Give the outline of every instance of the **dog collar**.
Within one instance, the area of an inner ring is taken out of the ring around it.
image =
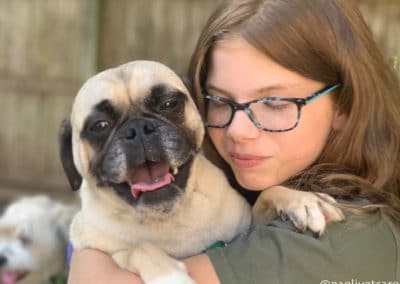
[[[222,248],[226,246],[227,244],[226,242],[222,241],[218,241],[216,242],[207,249],[206,251],[211,250],[218,248]]]
[[[204,252],[215,249],[220,248],[226,247],[228,245],[232,242],[236,240],[245,238],[250,232],[251,231],[250,228],[247,232],[237,235],[234,239],[227,243],[228,242],[221,241],[217,241],[207,249]]]

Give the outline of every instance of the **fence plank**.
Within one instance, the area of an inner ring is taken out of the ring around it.
[[[21,77],[55,80],[59,79],[76,81],[87,77],[96,70],[97,51],[97,26],[98,0],[71,0],[67,1],[61,0],[0,0],[0,73]]]
[[[201,29],[209,15],[216,5],[214,0],[204,0],[200,1],[192,0],[158,0],[154,1],[142,0],[131,1],[127,0],[104,0],[100,26],[99,67],[103,69],[136,59],[149,59],[161,61],[180,73],[185,73],[191,53],[193,50]]]
[[[362,13],[376,40],[388,58],[392,58],[396,56],[400,56],[400,2],[397,0],[383,0],[379,1],[373,0],[358,0],[357,2]]]
[[[3,123],[0,129],[0,172],[0,180],[16,180],[20,182],[24,182],[28,185],[44,181],[57,187],[65,184],[61,167],[59,160],[58,153],[57,137],[59,125],[63,118],[67,115],[71,108],[71,96],[48,96],[44,94],[9,94],[0,96],[0,104],[4,111],[0,112],[0,119]]]
[[[0,0],[0,104],[1,108],[0,117],[2,124],[0,131],[0,203],[14,194],[15,189],[25,192],[44,191],[55,194],[68,186],[60,164],[58,154],[57,136],[59,124],[70,110],[73,98],[81,83],[97,71],[98,15],[101,0],[13,0]]]

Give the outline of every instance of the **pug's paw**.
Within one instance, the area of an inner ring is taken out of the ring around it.
[[[121,250],[113,254],[112,253],[112,258],[117,265],[121,268],[127,270],[128,270],[134,273],[138,273],[138,272],[136,268],[133,264],[131,264],[132,251],[131,249],[127,249],[125,250]]]
[[[130,271],[139,275],[145,284],[167,284],[171,283],[182,284],[196,284],[189,276],[185,264],[171,257],[162,250],[150,244],[144,243],[128,249],[119,251],[113,254],[112,257],[117,264],[122,268]]]
[[[288,219],[292,221],[294,225],[299,231],[303,232],[308,229],[312,231],[318,237],[322,235],[328,223],[343,221],[345,218],[343,212],[335,206],[336,202],[334,198],[326,194],[322,193],[305,192],[291,189],[281,186],[275,186],[262,192],[252,210],[253,222],[257,224],[263,223],[265,224],[279,217],[284,220]]]

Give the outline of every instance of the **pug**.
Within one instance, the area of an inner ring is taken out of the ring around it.
[[[250,205],[230,185],[223,172],[204,157],[201,153],[204,131],[202,119],[183,81],[170,69],[160,63],[149,61],[135,61],[102,72],[89,79],[79,91],[74,101],[71,115],[62,124],[60,134],[60,153],[63,166],[73,190],[80,189],[81,209],[72,221],[70,236],[74,249],[95,248],[109,254],[120,267],[140,275],[145,283],[193,283],[180,259],[203,252],[216,242],[228,243],[250,231],[252,218]],[[301,211],[306,206],[290,197],[292,190],[282,188],[265,194],[256,208],[257,220],[265,220],[288,207],[288,212],[300,225],[321,231],[325,226],[327,212],[331,219],[339,220],[343,215],[329,203],[316,198],[312,193],[298,192],[305,203],[313,205],[312,222],[307,222],[311,215],[306,216]],[[323,210],[319,207],[315,209],[315,204],[324,204]]]

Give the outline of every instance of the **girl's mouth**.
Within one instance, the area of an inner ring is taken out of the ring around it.
[[[245,154],[234,153],[230,153],[230,158],[234,165],[235,166],[239,168],[250,168],[255,167],[259,165],[269,158],[270,157]]]

